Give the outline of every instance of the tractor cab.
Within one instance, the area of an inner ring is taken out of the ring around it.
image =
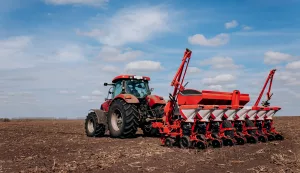
[[[110,100],[114,98],[118,95],[121,94],[131,94],[133,95],[139,99],[145,98],[147,95],[151,95],[151,93],[153,90],[153,88],[150,89],[148,83],[148,82],[150,79],[149,77],[132,75],[122,75],[118,76],[113,79],[111,84],[105,83],[104,82],[104,86],[110,85],[112,86],[109,90],[106,100]]]

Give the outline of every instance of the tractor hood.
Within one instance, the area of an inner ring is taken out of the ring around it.
[[[166,102],[163,97],[155,95],[150,95],[146,96],[146,99],[150,107],[151,107],[156,104],[166,104]]]

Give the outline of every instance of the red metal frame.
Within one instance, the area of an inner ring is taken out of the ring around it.
[[[182,61],[171,83],[171,86],[174,86],[174,90],[172,95],[171,96],[172,98],[169,103],[165,106],[165,110],[166,120],[167,124],[169,124],[173,113],[177,98],[178,94],[178,90],[181,91],[182,91],[185,89],[183,85],[182,84],[184,80],[188,66],[192,52],[188,49],[187,48],[182,59]],[[182,77],[183,68],[184,70],[184,74]],[[185,70],[184,68],[185,66]]]
[[[190,60],[192,52],[187,48],[183,56],[182,61],[171,83],[174,88],[173,94],[170,94],[170,100],[166,105],[164,109],[165,115],[164,119],[164,123],[157,122],[153,124],[153,127],[159,128],[162,135],[161,141],[164,145],[166,137],[172,137],[174,138],[183,137],[183,130],[181,127],[183,121],[184,123],[187,118],[180,109],[180,116],[184,119],[174,119],[174,113],[175,107],[180,106],[185,106],[191,109],[199,107],[206,107],[206,109],[214,109],[216,108],[221,110],[230,108],[235,109],[239,109],[241,108],[250,101],[249,94],[241,94],[237,89],[232,92],[228,92],[210,91],[204,90],[201,92],[197,90],[192,90],[202,94],[185,95],[181,93],[185,90],[185,86],[183,84],[186,73]],[[222,146],[222,140],[230,139],[234,144],[236,137],[244,140],[244,137],[241,136],[234,132],[235,137],[231,138],[225,135],[225,132],[229,130],[234,131],[234,128],[225,128],[220,125],[219,128],[218,138],[212,137],[211,126],[212,128],[212,123],[219,123],[219,120],[215,120],[214,114],[210,114],[211,119],[206,122],[206,128],[205,139],[201,140],[210,141],[214,140],[219,142]],[[200,122],[202,117],[197,115],[194,119],[191,129],[191,133],[189,137],[191,142],[204,142],[197,138],[198,134],[194,130],[197,122]],[[211,106],[211,108],[207,107]]]
[[[267,101],[271,99],[271,97],[273,94],[270,95],[271,87],[272,89],[273,78],[276,71],[276,69],[272,69],[269,73],[269,74],[260,93],[259,96],[256,101],[254,105],[254,107],[257,107],[261,99],[266,87],[269,82],[270,82],[267,94],[266,93],[267,97]]]
[[[273,94],[274,93],[270,94],[273,82],[273,78],[276,71],[276,69],[272,69],[269,73],[269,74],[257,99],[253,107],[252,106],[252,110],[262,110],[266,111],[275,110],[280,110],[281,108],[276,106],[272,106],[272,107],[268,105],[269,104],[268,102],[271,98]],[[262,134],[266,136],[271,140],[274,140],[276,135],[281,137],[283,138],[275,129],[273,126],[273,121],[271,120],[266,120],[265,117],[266,119],[265,114],[263,120],[258,120],[259,117],[256,114],[255,118],[254,123],[257,128],[260,127],[262,128],[260,133],[257,129],[257,134]],[[258,106],[261,100],[263,94],[265,90],[269,82],[268,92],[267,90],[266,96],[267,98],[265,102],[267,103],[267,105]],[[266,123],[270,123],[269,126],[270,129],[269,130],[265,127]]]

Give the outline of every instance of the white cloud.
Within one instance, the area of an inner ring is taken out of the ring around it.
[[[215,57],[214,57],[207,59],[201,61],[200,64],[201,65],[209,65],[214,69],[236,69],[241,67],[243,66],[237,65],[236,65],[231,57],[225,57],[217,56]]]
[[[79,98],[84,99],[89,99],[91,97],[89,96],[82,96]]]
[[[102,69],[102,71],[116,73],[120,71],[121,70],[116,67],[111,65],[105,65]]]
[[[188,37],[188,42],[193,45],[211,46],[217,46],[224,45],[228,43],[230,38],[228,34],[222,33],[220,34],[219,34],[214,37],[209,39],[204,36],[205,35],[199,34],[198,34]]]
[[[198,68],[196,67],[188,67],[187,72],[188,73],[193,74],[197,74],[202,71]]]
[[[24,68],[33,67],[35,64],[31,62],[28,62],[32,59],[31,58],[28,54],[28,50],[26,50],[32,46],[32,37],[26,36],[17,36],[13,37],[10,37],[6,39],[0,40],[0,57],[1,61],[0,65],[0,69],[7,69]]]
[[[172,32],[172,26],[174,14],[169,10],[160,6],[154,7],[139,7],[141,8],[133,7],[125,8],[117,12],[112,18],[106,19],[101,18],[101,25],[89,32],[83,32],[77,31],[77,33],[97,39],[100,43],[105,44],[111,46],[120,46],[124,45],[128,43],[142,43],[151,39],[160,33],[168,32]]]
[[[95,102],[100,103],[102,101],[103,97],[102,98],[103,94],[101,91],[97,90],[93,90],[91,94],[89,95],[84,95],[79,98],[83,100],[87,100],[87,102],[88,102],[97,103]]]
[[[92,95],[95,96],[102,96],[104,94],[102,92],[98,90],[94,90],[93,92],[92,90]]]
[[[16,37],[11,37],[5,40],[1,40],[0,43],[1,53],[6,52],[12,53],[9,51],[13,51],[14,49],[25,48],[31,43],[32,38],[28,36],[14,36]]]
[[[298,72],[292,72],[284,70],[285,71],[280,71],[276,72],[276,73],[274,78],[280,82],[279,84],[285,86],[299,86],[300,84],[300,73]]]
[[[70,4],[77,5],[81,5],[98,6],[104,6],[110,1],[108,0],[44,0],[47,4],[62,5],[66,5]]]
[[[73,90],[72,90],[60,90],[59,93],[62,94],[73,94],[77,92]]]
[[[99,56],[102,59],[108,62],[117,62],[131,60],[135,59],[140,56],[144,54],[143,53],[142,51],[134,50],[129,49],[123,50],[122,49],[108,46],[103,46],[100,51]]]
[[[102,30],[98,29],[94,29],[88,32],[83,32],[77,29],[76,32],[77,35],[81,35],[91,37],[95,37],[104,36],[104,32]]]
[[[287,61],[292,59],[292,56],[288,54],[284,53],[271,51],[267,51],[266,53],[265,51],[264,58],[264,63],[267,64],[278,64],[284,61]]]
[[[74,62],[83,61],[85,60],[84,53],[82,49],[79,45],[71,44],[65,46],[56,52],[54,56],[47,58],[51,61],[67,62]]]
[[[235,80],[235,77],[233,75],[229,74],[220,74],[222,75],[218,75],[212,78],[204,78],[202,81],[203,84],[214,85],[219,85],[223,83],[226,83],[231,82]]]
[[[95,103],[99,103],[103,100],[99,97],[97,96],[82,96],[80,98],[83,100],[87,100],[85,101]]]
[[[238,26],[238,22],[235,20],[233,20],[224,24],[226,29],[234,28]]]
[[[212,90],[222,91],[223,89],[224,88],[220,85],[209,85],[208,88]]]
[[[252,27],[245,25],[244,26],[243,24],[242,29],[247,31],[252,29]]]
[[[230,88],[236,88],[238,86],[235,84],[227,84],[223,87]]]
[[[56,40],[54,41],[52,40],[48,42],[48,40],[40,40],[36,37],[22,36],[15,36],[13,37],[9,37],[0,41],[0,60],[1,58],[0,69],[4,70],[26,68],[33,68],[37,66],[52,63],[61,63],[78,62],[82,62],[86,61],[85,54],[90,50],[87,50],[80,45],[75,43],[69,43],[63,42]]]
[[[16,92],[9,92],[8,91],[7,96],[31,96],[34,94],[32,92],[26,91],[20,91]]]
[[[300,69],[300,61],[293,61],[295,62],[291,62],[286,65],[286,68],[289,69],[294,69],[292,70],[296,69]]]
[[[125,71],[143,72],[151,72],[156,71],[164,69],[163,68],[160,62],[153,61],[149,61],[145,60],[146,61],[136,61],[128,63],[125,67]]]

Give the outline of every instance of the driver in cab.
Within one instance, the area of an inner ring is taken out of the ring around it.
[[[137,88],[141,88],[143,87],[139,84],[136,85],[136,83],[131,81],[128,83],[128,88],[129,93],[137,97],[140,97],[140,94],[136,88],[137,86]],[[131,89],[129,86],[132,86]]]

